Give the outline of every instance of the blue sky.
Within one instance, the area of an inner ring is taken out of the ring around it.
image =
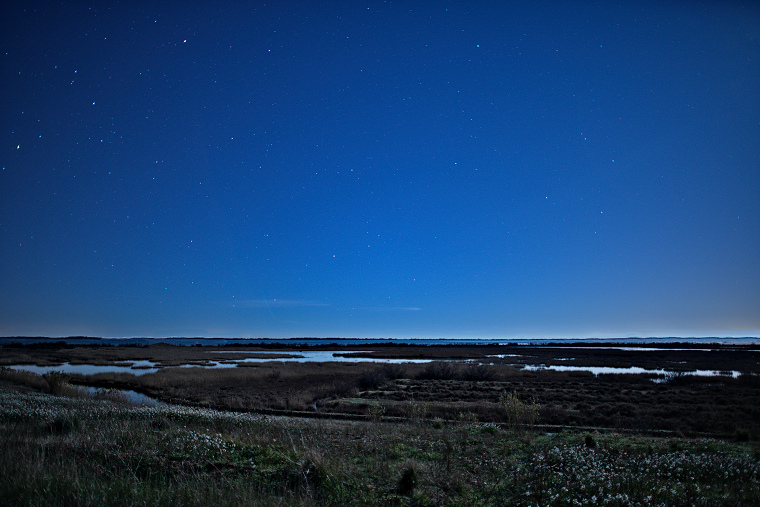
[[[3,8],[0,56],[4,100],[0,106],[0,335],[34,335],[294,337],[563,337],[657,335],[757,335],[760,331],[760,8],[756,2],[531,2],[440,2],[181,2],[24,3]]]

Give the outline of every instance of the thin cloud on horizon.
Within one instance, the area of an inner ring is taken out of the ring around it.
[[[365,307],[359,309],[370,311],[421,311],[421,307]]]
[[[321,306],[330,306],[330,303],[323,303],[314,301],[304,300],[269,299],[257,299],[255,300],[247,300],[235,301],[231,303],[233,307],[256,308],[271,308],[275,307],[279,308],[296,307]]]

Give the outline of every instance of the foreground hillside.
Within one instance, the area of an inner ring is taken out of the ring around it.
[[[293,505],[365,505],[760,505],[760,448],[754,442],[732,442],[704,439],[633,437],[592,432],[540,434],[518,425],[506,426],[463,420],[455,423],[411,417],[393,422],[381,422],[379,417],[359,422],[267,416],[170,405],[148,408],[129,405],[113,394],[105,400],[54,395],[6,380],[0,383],[0,496],[8,505]],[[504,398],[502,407],[509,410],[509,398]]]

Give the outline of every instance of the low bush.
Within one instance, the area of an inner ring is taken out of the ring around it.
[[[382,418],[385,411],[385,407],[377,403],[373,404],[370,404],[367,411],[367,415],[370,421],[375,422],[379,422]]]
[[[23,370],[18,370],[4,366],[0,366],[0,378],[14,383],[31,387],[35,389],[44,389],[49,387],[48,383],[40,375]]]
[[[500,398],[500,402],[504,410],[508,426],[513,430],[522,429],[532,429],[538,420],[540,406],[534,401],[529,403],[523,402],[515,391],[508,393],[503,393]]]
[[[736,441],[741,442],[746,442],[750,440],[750,436],[749,431],[740,428],[735,431],[734,437]]]
[[[409,464],[404,468],[397,484],[397,493],[403,496],[411,496],[417,484],[417,473],[413,464]]]
[[[431,404],[414,400],[410,400],[406,402],[406,414],[408,418],[412,421],[416,423],[420,422],[427,417],[430,412],[430,405]]]
[[[460,367],[455,363],[447,361],[431,361],[417,376],[417,380],[452,380],[457,379],[460,375]]]
[[[67,391],[70,386],[69,381],[71,376],[60,371],[53,370],[42,375],[43,379],[47,382],[50,393],[56,395],[60,395]]]
[[[389,378],[381,367],[367,371],[362,374],[358,381],[358,387],[363,390],[373,390],[379,387],[389,381]]]
[[[489,381],[494,380],[497,376],[497,369],[491,366],[481,365],[472,365],[463,369],[461,373],[461,379],[468,381]]]
[[[59,435],[64,435],[81,428],[81,419],[75,414],[60,414],[48,425],[52,434]]]

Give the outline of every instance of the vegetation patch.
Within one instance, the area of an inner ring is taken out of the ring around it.
[[[525,428],[518,432],[504,426],[463,419],[455,423],[424,419],[347,421],[270,416],[173,405],[142,407],[91,398],[77,398],[19,390],[7,382],[0,385],[0,495],[9,505],[137,505],[285,505],[578,505],[757,505],[760,501],[760,448],[755,441],[725,441],[710,439],[662,438],[567,432],[549,435]]]

